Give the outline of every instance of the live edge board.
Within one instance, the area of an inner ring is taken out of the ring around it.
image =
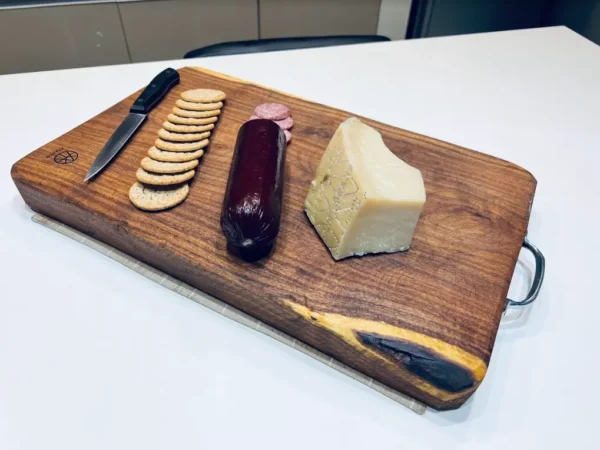
[[[428,197],[408,252],[334,260],[305,215],[303,205],[311,181],[324,150],[339,124],[352,114],[206,70],[189,68],[179,70],[181,81],[150,114],[145,124],[111,165],[91,184],[82,181],[94,158],[127,113],[136,93],[18,161],[11,170],[14,181],[25,202],[34,210],[54,218],[135,257],[255,317],[371,377],[440,410],[457,408],[473,394],[485,376],[516,261],[527,229],[536,183],[529,171],[499,159],[364,118],[360,120],[380,131],[387,146],[399,157],[422,172]],[[266,102],[284,103],[294,112],[294,137],[287,150],[283,212],[277,246],[270,258],[249,264],[229,254],[218,222],[237,133],[256,105]],[[159,129],[182,92],[197,87],[217,88],[227,93],[227,100],[184,204],[155,214],[139,211],[129,202],[128,194],[141,160],[152,145]]]

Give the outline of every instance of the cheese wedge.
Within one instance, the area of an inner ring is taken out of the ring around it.
[[[409,249],[418,220],[426,199],[425,188],[420,170],[410,166],[394,155],[385,145],[379,132],[355,118],[349,118],[338,127],[321,160],[305,201],[305,210],[310,220],[336,260],[351,256],[372,253],[405,251]]]

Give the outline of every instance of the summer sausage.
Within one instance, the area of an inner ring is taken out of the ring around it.
[[[268,255],[273,248],[279,231],[283,194],[285,156],[286,150],[286,138],[284,132],[272,120],[258,119],[244,123],[238,133],[221,215],[221,227],[226,238],[229,251],[247,261],[256,261]]]

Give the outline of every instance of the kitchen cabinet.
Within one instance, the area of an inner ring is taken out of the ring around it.
[[[293,0],[122,0],[98,2],[65,2],[34,5],[30,2],[0,3],[0,74],[78,67],[173,59],[181,58],[188,51],[208,45],[230,41],[280,37],[349,34],[377,34],[381,3],[401,1],[410,5],[410,0]],[[403,35],[403,29],[396,25],[398,15],[392,7],[382,8],[385,17],[383,33]]]
[[[258,39],[258,9],[256,0],[164,0],[122,3],[118,3],[132,62],[182,58],[186,52],[202,46],[228,41],[254,39]]]
[[[0,9],[0,74],[124,63],[130,62],[117,7],[114,3],[95,4],[66,5],[17,9]]]
[[[353,34],[377,34],[380,0],[259,0],[260,14],[260,30],[261,38],[268,38],[302,36]]]

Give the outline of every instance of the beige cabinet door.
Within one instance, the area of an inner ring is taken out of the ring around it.
[[[260,0],[260,28],[261,38],[354,34],[376,34],[379,12],[380,0]]]
[[[133,62],[182,58],[187,51],[208,45],[228,41],[254,39],[258,39],[258,13],[257,0],[164,0],[160,1],[118,3],[131,56]]]
[[[18,9],[0,9],[0,73],[4,74],[77,67],[125,63],[129,62],[128,55],[116,4],[93,4],[41,7]]]

